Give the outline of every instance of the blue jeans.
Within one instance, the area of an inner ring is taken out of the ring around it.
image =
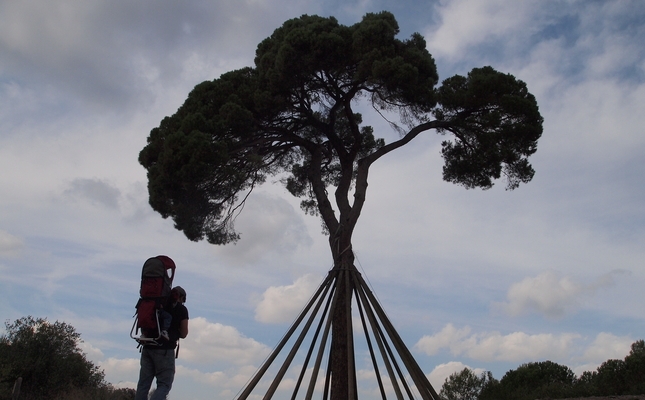
[[[150,400],[161,400],[165,399],[171,389],[175,373],[175,355],[174,350],[170,349],[166,350],[143,347],[141,354],[140,366],[141,365],[140,373],[135,400],[148,400],[148,394],[154,378],[156,377],[157,386]]]
[[[161,330],[164,331],[168,331],[170,327],[172,319],[172,315],[161,308],[158,312]]]

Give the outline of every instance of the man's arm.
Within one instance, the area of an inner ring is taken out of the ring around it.
[[[184,319],[180,321],[179,330],[179,335],[182,339],[187,337],[188,333],[188,319]]]

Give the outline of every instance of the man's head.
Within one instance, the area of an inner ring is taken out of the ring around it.
[[[186,303],[186,292],[182,287],[178,286],[176,286],[171,290],[171,294],[174,302]]]

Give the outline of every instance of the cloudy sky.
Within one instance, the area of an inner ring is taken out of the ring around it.
[[[281,186],[270,182],[256,190],[236,223],[243,236],[239,244],[222,247],[190,242],[148,206],[145,171],[136,161],[150,130],[182,104],[192,87],[232,69],[252,65],[256,45],[289,18],[307,14],[336,17],[342,24],[354,24],[367,12],[392,11],[401,25],[401,39],[417,31],[425,37],[442,79],[489,64],[526,82],[545,118],[544,133],[531,160],[537,174],[531,183],[506,192],[503,181],[489,191],[467,190],[441,181],[440,137],[431,132],[382,159],[373,167],[366,205],[353,238],[358,266],[437,391],[447,375],[464,367],[492,371],[496,378],[525,362],[550,360],[570,367],[578,374],[610,358],[624,358],[632,341],[645,338],[645,165],[645,4],[640,1],[560,1],[466,0],[444,1],[343,0],[137,1],[0,0],[0,294],[0,318],[11,321],[29,315],[67,322],[80,331],[88,357],[104,369],[108,381],[119,387],[134,387],[138,374],[138,351],[129,334],[138,293],[141,264],[150,256],[167,253],[178,265],[175,283],[187,289],[191,335],[182,342],[173,399],[232,399],[271,350],[332,265],[319,220],[305,215]],[[397,137],[381,119],[364,115],[381,138]]]

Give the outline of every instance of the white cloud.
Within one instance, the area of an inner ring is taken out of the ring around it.
[[[86,354],[86,355],[89,360],[96,361],[103,359],[104,355],[102,351],[98,348],[87,342],[84,341],[80,343],[79,342],[78,346],[81,351]]]
[[[255,317],[257,321],[268,323],[279,323],[290,322],[294,320],[318,287],[321,282],[320,276],[313,274],[307,274],[297,279],[293,284],[284,286],[270,287],[264,292],[256,308]]]
[[[616,34],[617,30],[621,30],[628,26],[633,34],[642,36],[645,32],[642,24],[635,24],[631,26],[631,21],[638,19],[642,13],[642,9],[636,9],[633,5],[638,3],[622,2],[601,2],[592,7],[583,7],[578,14],[580,18],[580,26],[579,30],[581,34],[577,44],[578,47],[588,52],[591,56],[587,63],[587,70],[591,76],[608,76],[616,74],[623,70],[642,67],[638,65],[644,54],[643,48],[628,35],[622,34]]]
[[[181,357],[187,361],[205,364],[216,362],[225,362],[237,365],[246,365],[259,362],[267,356],[270,350],[267,346],[251,338],[246,337],[234,327],[221,324],[208,322],[205,318],[198,317],[190,320],[189,327],[189,335],[186,339],[181,341],[180,350]]]
[[[140,361],[138,358],[134,358],[120,359],[111,357],[96,364],[105,372],[106,381],[112,383],[115,387],[122,388],[136,388],[136,381],[139,375]]]
[[[79,198],[88,201],[92,204],[99,204],[111,209],[117,209],[119,205],[119,199],[121,195],[120,190],[111,184],[101,179],[76,178],[70,184],[70,188],[65,191],[65,194],[73,198]]]
[[[229,399],[236,397],[249,382],[250,378],[257,372],[257,368],[252,366],[242,366],[219,371],[205,372],[200,369],[189,368],[179,363],[177,367],[177,374],[176,383],[182,387],[190,390],[191,395],[195,398],[213,398],[214,391],[219,394],[214,398]],[[282,380],[277,390],[277,396],[282,393],[291,394],[301,370],[302,365],[293,365]],[[260,399],[262,393],[268,389],[272,379],[262,379],[255,387],[248,399]],[[324,370],[319,372],[315,390],[319,392],[324,385]],[[309,368],[305,373],[303,381],[308,383],[313,369]],[[300,387],[300,394],[307,390],[304,382]]]
[[[104,316],[99,317],[95,316],[90,317],[84,316],[80,316],[68,310],[59,310],[60,314],[59,318],[71,324],[76,330],[84,335],[92,335],[109,333],[114,334],[125,332],[129,333],[134,323],[134,319],[125,319],[113,320]],[[105,296],[105,294],[96,290],[92,293],[96,296]],[[138,294],[137,293],[133,293],[133,297]]]
[[[207,384],[207,385],[216,387],[225,385],[229,380],[230,378],[224,371],[205,372],[195,369],[188,368],[184,366],[180,365],[177,368],[177,375],[182,378],[186,377],[191,379],[197,382]]]
[[[252,64],[255,46],[284,20],[307,8],[309,2],[288,0],[279,7],[264,1],[217,2],[206,4],[191,2],[182,5],[144,0],[134,3],[99,0],[89,3],[78,4],[65,0],[53,2],[38,0],[3,3],[0,15],[0,49],[4,56],[0,63],[19,69],[19,76],[28,72],[31,80],[53,83],[65,93],[82,96],[86,102],[117,108],[127,113],[127,106],[137,104],[131,109],[144,107],[154,101],[154,89],[159,86],[172,86],[182,77],[191,86],[205,79],[214,79],[224,69]],[[156,74],[149,73],[151,65],[155,66]]]
[[[444,348],[450,348],[455,344],[469,336],[471,331],[470,327],[465,327],[461,329],[455,328],[452,324],[448,324],[438,333],[432,336],[423,336],[416,345],[417,348],[429,355],[434,355]]]
[[[24,242],[20,239],[3,230],[0,230],[0,257],[13,257],[18,255],[24,247]]]
[[[584,352],[582,358],[584,361],[601,363],[609,359],[623,359],[627,354],[628,356],[632,344],[635,340],[628,336],[617,336],[613,334],[605,332],[601,332],[596,337],[593,342]]]
[[[579,283],[568,277],[560,277],[555,273],[550,271],[531,278],[526,278],[520,282],[512,284],[507,293],[507,302],[500,305],[509,315],[516,316],[533,312],[537,312],[549,318],[555,318],[562,317],[567,311],[579,306],[583,297],[594,295],[599,288],[611,286],[614,282],[611,274],[606,274],[590,284]]]
[[[586,371],[594,371],[604,362],[610,359],[624,359],[625,356],[628,355],[632,344],[635,340],[628,336],[618,336],[610,333],[600,332],[596,337],[592,343],[587,347],[579,357],[575,357],[578,363],[572,367],[573,372],[579,376]]]
[[[427,374],[428,379],[438,393],[448,377],[454,373],[462,371],[465,367],[471,370],[478,376],[486,370],[479,368],[473,368],[467,365],[460,362],[452,361],[451,362],[440,364],[435,367],[429,374]]]
[[[515,362],[528,360],[532,361],[545,358],[558,359],[570,354],[573,341],[581,337],[579,334],[572,333],[554,334],[538,334],[530,335],[523,332],[515,332],[505,335],[498,332],[470,333],[470,327],[465,327],[457,330],[452,324],[448,324],[436,335],[425,335],[416,343],[415,347],[429,355],[435,355],[442,349],[448,349],[453,356],[463,356],[480,361],[511,361]]]
[[[235,230],[241,234],[241,238],[236,244],[218,248],[217,252],[231,261],[237,263],[251,263],[257,261],[270,254],[278,254],[284,257],[292,253],[300,246],[306,247],[311,245],[312,240],[304,223],[302,214],[284,199],[263,191],[254,191],[247,200],[239,216],[235,222]]]
[[[441,1],[437,7],[438,12],[442,21],[436,30],[426,34],[429,50],[440,58],[454,59],[462,56],[467,49],[483,43],[498,39],[503,37],[506,42],[512,42],[518,39],[518,33],[523,37],[530,34],[530,30],[535,28],[537,16],[535,12],[538,7],[531,2],[511,2],[503,0],[496,0],[476,1],[460,0],[458,1]],[[531,24],[526,23],[531,18]]]

